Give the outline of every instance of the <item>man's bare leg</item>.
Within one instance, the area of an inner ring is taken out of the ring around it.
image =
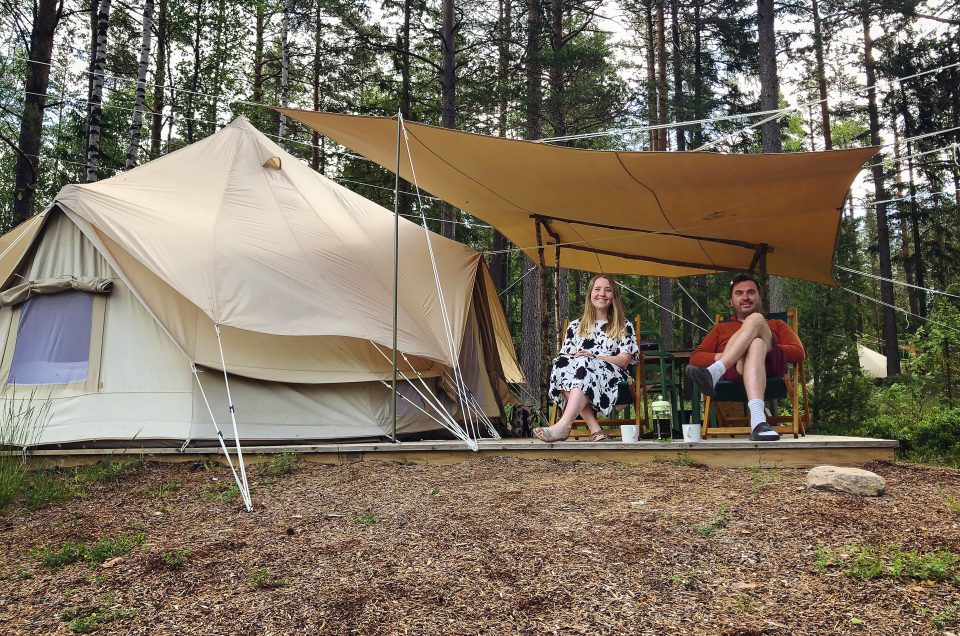
[[[703,394],[713,397],[716,384],[727,369],[735,367],[742,376],[746,377],[746,363],[750,351],[755,350],[752,356],[760,355],[760,374],[763,374],[764,359],[772,344],[772,334],[764,317],[760,314],[752,314],[745,319],[741,327],[729,340],[723,352],[716,354],[714,363],[706,368],[688,366],[686,373],[687,379],[695,383]],[[765,376],[759,382],[765,384]],[[756,385],[756,382],[751,381],[751,385]],[[759,393],[762,397],[763,387]]]

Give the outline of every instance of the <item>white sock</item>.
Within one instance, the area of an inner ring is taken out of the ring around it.
[[[724,364],[721,360],[717,360],[713,363],[707,367],[707,371],[709,371],[712,377],[713,383],[715,386],[724,374],[726,372],[726,368]]]
[[[765,406],[763,400],[759,399],[752,399],[747,402],[750,413],[750,422],[751,428],[755,428],[758,424],[766,421],[765,410]]]
[[[750,411],[750,419],[751,429],[755,429],[757,425],[766,421],[765,408],[763,400],[759,399],[748,400],[748,407]],[[759,435],[772,437],[776,436],[776,432],[763,432]]]

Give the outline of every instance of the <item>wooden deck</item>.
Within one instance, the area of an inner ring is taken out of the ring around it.
[[[394,443],[344,443],[243,447],[245,463],[254,463],[271,454],[286,452],[302,454],[304,460],[321,463],[340,464],[363,461],[394,461],[427,464],[448,464],[474,460],[483,457],[503,457],[571,461],[644,463],[658,461],[679,461],[722,467],[810,467],[823,464],[852,466],[876,460],[892,461],[899,442],[893,440],[815,435],[798,438],[784,438],[775,442],[754,442],[742,437],[710,440],[696,443],[643,441],[631,443],[609,440],[601,442],[569,441],[547,444],[534,439],[481,440],[476,453],[460,441],[425,441]],[[187,448],[182,452],[177,448],[44,450],[32,453],[33,461],[45,465],[71,466],[109,459],[149,456],[152,460],[179,462],[207,459],[224,461],[219,447],[211,448]]]

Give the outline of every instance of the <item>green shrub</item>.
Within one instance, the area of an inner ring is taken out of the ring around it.
[[[298,456],[294,453],[281,453],[272,455],[268,461],[263,463],[260,468],[264,474],[275,477],[291,473],[294,469]]]
[[[876,406],[875,415],[866,420],[857,431],[859,435],[897,439],[900,443],[899,454],[903,459],[956,466],[960,466],[960,408],[948,408],[937,405],[924,405],[920,399],[915,399],[909,387],[894,385],[879,392],[872,402]]]
[[[182,568],[187,563],[190,550],[188,549],[180,549],[165,552],[161,555],[161,559],[168,568],[174,570]]]
[[[28,475],[24,487],[23,499],[26,506],[31,509],[38,509],[56,503],[60,503],[83,497],[84,493],[80,485],[73,477],[72,472],[69,476],[63,472],[53,469],[33,471]]]
[[[252,587],[260,589],[271,589],[283,587],[289,584],[288,579],[275,575],[267,568],[252,569],[248,574],[247,581]]]
[[[93,483],[99,483],[113,480],[118,481],[123,477],[138,470],[147,464],[143,458],[137,458],[130,460],[123,460],[115,462],[108,460],[99,461],[92,465],[81,468],[77,472],[77,479],[82,482]]]
[[[141,533],[121,535],[117,538],[102,538],[95,544],[91,546],[84,543],[68,541],[56,549],[46,546],[41,547],[30,550],[30,555],[44,565],[48,567],[60,567],[83,560],[96,564],[102,563],[116,557],[128,554],[134,547],[142,544],[145,540],[145,535]]]

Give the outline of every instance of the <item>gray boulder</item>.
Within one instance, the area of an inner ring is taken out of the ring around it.
[[[830,466],[817,466],[810,470],[807,476],[806,485],[809,488],[821,489],[847,493],[860,496],[877,496],[884,493],[886,484],[882,477],[869,471],[857,468]]]

